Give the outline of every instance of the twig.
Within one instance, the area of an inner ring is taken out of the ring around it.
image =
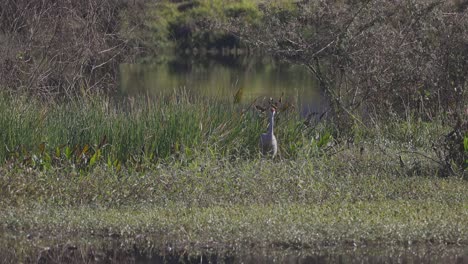
[[[442,166],[443,166],[445,165],[441,162],[420,152],[414,151],[409,151],[403,150],[405,151],[401,151],[397,153],[398,155],[403,153],[416,154],[430,160],[435,162]]]

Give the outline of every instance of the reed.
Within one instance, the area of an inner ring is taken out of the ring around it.
[[[0,125],[3,129],[1,136],[0,160],[16,160],[29,161],[34,156],[58,163],[67,161],[74,163],[89,163],[94,156],[104,162],[108,161],[125,163],[130,160],[143,160],[156,161],[175,156],[189,158],[205,151],[211,151],[223,156],[235,156],[239,158],[250,158],[258,156],[258,136],[267,128],[267,120],[265,115],[247,106],[234,105],[230,103],[203,98],[191,98],[186,95],[171,95],[150,100],[142,98],[135,99],[81,98],[65,103],[46,103],[30,98],[15,98],[1,97],[0,102]],[[278,119],[277,133],[281,144],[281,155],[285,158],[297,156],[301,148],[305,143],[312,128],[305,126],[297,113],[283,112]]]
[[[141,164],[156,163],[171,160],[190,160],[200,155],[208,153],[219,158],[242,159],[257,159],[259,155],[258,143],[260,134],[267,129],[267,116],[250,105],[233,104],[222,100],[192,97],[182,92],[175,92],[171,95],[148,98],[128,98],[122,99],[102,97],[90,98],[77,98],[65,103],[45,102],[31,98],[1,96],[0,101],[0,140],[3,144],[0,148],[0,161],[42,168],[73,165],[83,169],[95,164],[120,165],[130,162]],[[283,111],[278,114],[276,122],[275,133],[279,142],[279,159],[295,160],[299,158],[309,158],[326,153],[347,153],[355,151],[349,149],[350,144],[355,148],[368,148],[369,144],[381,144],[395,153],[408,150],[416,150],[436,159],[435,153],[430,149],[440,136],[449,131],[442,121],[424,122],[410,117],[406,120],[396,120],[371,124],[371,127],[356,126],[344,136],[336,129],[332,120],[327,120],[318,124],[308,122],[295,111]]]

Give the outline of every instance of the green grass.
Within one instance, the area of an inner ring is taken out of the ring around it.
[[[430,201],[395,201],[323,203],[319,204],[256,205],[244,206],[239,205],[200,207],[172,205],[162,207],[155,205],[141,205],[128,208],[111,208],[89,207],[67,208],[34,207],[25,209],[14,208],[3,214],[2,219],[12,230],[28,232],[37,237],[41,235],[47,238],[58,236],[72,237],[75,233],[83,237],[95,235],[107,237],[112,235],[131,240],[141,233],[155,244],[159,242],[178,244],[190,244],[207,245],[210,241],[232,247],[253,244],[259,246],[283,245],[287,247],[307,248],[322,245],[344,245],[348,244],[369,245],[377,244],[381,245],[433,243],[467,245],[468,228],[465,222],[468,212],[466,204],[457,203],[453,204]]]
[[[448,130],[439,121],[428,123],[409,120],[383,122],[370,128],[354,127],[347,141],[333,139],[336,132],[331,122],[307,127],[296,113],[279,113],[276,133],[281,145],[281,157],[274,160],[262,158],[258,152],[258,137],[266,128],[266,117],[245,106],[186,96],[165,96],[154,100],[130,99],[123,101],[104,99],[79,99],[65,103],[49,103],[31,99],[4,96],[0,101],[1,150],[0,183],[0,227],[2,243],[15,250],[2,253],[14,262],[37,257],[44,248],[71,243],[80,247],[117,247],[128,251],[136,242],[142,250],[163,250],[168,244],[192,252],[206,248],[218,250],[250,248],[278,248],[315,249],[324,247],[436,245],[462,247],[468,245],[468,182],[461,177],[438,177],[437,157],[432,148],[433,142]]]
[[[23,259],[19,252],[35,258],[44,247],[69,244],[85,248],[108,243],[104,248],[117,244],[124,250],[131,249],[136,242],[141,251],[164,250],[169,245],[182,251],[197,252],[205,248],[240,251],[247,249],[272,248],[316,249],[331,247],[394,247],[416,245],[450,245],[461,248],[466,247],[468,234],[468,181],[457,178],[439,178],[431,176],[397,176],[385,171],[379,166],[365,166],[366,161],[360,160],[352,166],[337,166],[342,160],[331,158],[302,159],[274,162],[260,159],[232,161],[200,156],[189,165],[176,162],[149,167],[143,172],[125,168],[118,172],[101,165],[90,172],[78,173],[72,170],[53,169],[45,171],[1,169],[0,174],[0,185],[2,192],[0,203],[0,221],[5,244],[15,247],[14,261]],[[362,166],[362,172],[354,171],[357,166]]]
[[[446,180],[437,178],[431,175],[409,177],[393,168],[391,162],[387,165],[379,164],[377,159],[341,161],[341,157],[331,158],[300,159],[293,161],[240,160],[236,161],[214,157],[208,154],[189,161],[174,161],[166,163],[149,164],[143,169],[135,166],[119,169],[100,165],[89,171],[78,171],[74,168],[54,168],[43,171],[24,169],[10,169],[4,168],[0,170],[2,191],[0,204],[22,204],[32,200],[50,205],[69,206],[91,205],[114,206],[131,205],[143,203],[168,204],[176,204],[199,206],[241,204],[239,205],[294,203],[317,204],[325,202],[344,202],[402,200],[435,200],[439,202],[462,203],[467,202],[466,181],[453,179]]]
[[[218,155],[248,158],[258,156],[258,140],[260,133],[266,130],[267,122],[266,116],[240,106],[204,99],[191,99],[186,96],[174,96],[152,101],[142,99],[128,100],[118,102],[107,99],[82,99],[58,105],[38,102],[33,99],[5,98],[0,99],[0,125],[3,129],[0,138],[3,143],[0,149],[0,160],[11,159],[31,163],[34,156],[45,163],[60,162],[83,163],[88,162],[99,149],[99,159],[105,163],[109,160],[113,163],[117,161],[122,162],[147,160],[152,161],[163,160],[176,154],[189,158],[206,151]],[[314,130],[301,124],[303,120],[293,113],[283,113],[279,116],[277,133],[281,144],[282,157],[291,157],[299,154],[298,148],[305,144],[309,144],[311,139],[304,138]]]
[[[145,11],[144,28],[140,35],[149,42],[147,46],[157,46],[162,48],[173,47],[182,49],[203,48],[223,48],[236,46],[240,45],[239,40],[228,32],[212,26],[215,24],[223,23],[230,19],[238,20],[250,25],[259,25],[264,17],[259,4],[271,6],[273,8],[282,7],[282,10],[293,10],[297,7],[287,1],[277,1],[273,2],[265,1],[255,1],[237,0],[231,1],[209,0],[197,0],[195,1],[184,1],[176,3],[172,1],[159,1],[156,3],[148,3],[145,5],[146,13]]]
[[[466,222],[468,215],[468,182],[457,178],[411,177],[398,177],[370,168],[364,174],[357,174],[350,169],[338,169],[330,164],[319,165],[314,161],[281,162],[275,163],[267,161],[211,162],[201,159],[205,169],[177,164],[157,167],[140,173],[123,170],[117,173],[100,167],[84,175],[60,170],[41,172],[0,171],[2,191],[0,217],[4,243],[15,249],[12,259],[16,261],[29,257],[36,258],[44,248],[59,245],[67,245],[106,250],[110,248],[128,250],[136,245],[142,251],[163,251],[169,245],[178,251],[198,252],[202,249],[239,251],[266,248],[279,249],[283,248],[306,249],[364,247],[437,246],[464,248],[468,243],[468,226]]]

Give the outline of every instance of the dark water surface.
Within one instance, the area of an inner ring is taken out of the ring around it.
[[[415,247],[338,247],[330,249],[310,250],[273,249],[245,250],[226,252],[219,252],[207,250],[200,251],[184,250],[172,251],[167,249],[164,253],[160,251],[140,253],[137,249],[129,250],[119,249],[119,245],[115,244],[112,249],[80,248],[69,246],[62,246],[40,252],[37,256],[28,257],[26,262],[43,263],[139,263],[143,264],[178,263],[292,263],[314,263],[318,264],[331,263],[411,263],[415,264],[428,263],[457,264],[468,263],[468,248],[459,246],[449,246],[445,245],[435,246],[422,245]]]
[[[158,63],[125,64],[120,66],[120,88],[122,95],[134,96],[141,95],[151,95],[155,96],[167,94],[176,91],[184,91],[191,95],[214,98],[226,101],[245,103],[250,103],[254,100],[262,101],[267,100],[271,97],[278,99],[283,95],[283,100],[298,108],[303,115],[309,112],[318,112],[319,109],[323,109],[325,103],[321,92],[313,75],[300,65],[294,65],[267,57],[241,56],[215,56],[188,56],[179,55]]]
[[[172,255],[142,256],[135,258],[135,263],[228,263],[314,263],[318,264],[331,263],[412,263],[416,264],[423,263],[441,263],[445,264],[454,263],[468,263],[468,249],[456,248],[436,248],[414,249],[382,249],[371,248],[367,249],[341,250],[337,252],[319,252],[295,251],[285,250],[284,252],[276,251],[251,252],[247,254],[238,253],[230,255],[205,254],[193,255],[186,254],[178,255]]]

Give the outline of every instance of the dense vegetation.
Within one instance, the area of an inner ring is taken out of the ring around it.
[[[79,262],[92,260],[112,247],[123,250],[123,256],[131,256],[135,246],[142,253],[183,254],[165,251],[167,247],[182,251],[197,252],[205,248],[216,250],[245,250],[248,245],[253,248],[327,248],[353,246],[453,245],[457,255],[466,243],[468,208],[467,180],[461,175],[441,178],[441,161],[431,145],[450,129],[441,122],[426,122],[410,119],[406,122],[393,122],[368,129],[355,126],[352,141],[341,141],[334,138],[336,127],[314,122],[306,123],[295,114],[279,113],[277,131],[281,158],[271,160],[260,157],[257,148],[258,136],[266,127],[265,115],[254,109],[244,109],[237,105],[192,98],[180,98],[175,95],[152,100],[131,100],[120,102],[107,99],[83,100],[60,104],[18,99],[1,100],[0,107],[3,111],[0,122],[6,129],[1,134],[6,146],[2,154],[6,162],[0,170],[0,218],[4,244],[16,249],[4,254],[12,261],[41,258],[51,261],[72,259]],[[114,241],[101,247],[102,239]]]
[[[96,261],[98,246],[122,248],[129,255],[132,249],[164,251],[169,247],[181,250],[263,248],[309,248],[381,245],[453,245],[458,251],[468,244],[468,187],[467,178],[468,154],[467,87],[468,65],[468,17],[465,4],[454,1],[299,1],[158,1],[7,1],[0,5],[0,162],[0,243],[15,250],[0,249],[7,261],[62,261],[78,248],[80,253],[70,257],[77,262]],[[174,47],[180,51],[232,47],[237,45],[262,51],[308,68],[331,100],[326,118],[310,115],[305,119],[292,110],[278,112],[276,132],[280,146],[279,157],[273,161],[258,154],[258,137],[267,127],[265,114],[253,105],[238,104],[229,99],[221,100],[193,97],[179,91],[154,98],[119,98],[113,96],[117,86],[118,64],[146,55],[158,56],[163,48]]]
[[[267,127],[266,115],[253,106],[244,106],[221,100],[190,97],[182,92],[177,92],[172,95],[162,96],[158,98],[136,99],[78,99],[65,104],[52,102],[46,103],[36,100],[5,96],[0,101],[0,124],[4,129],[0,135],[5,147],[0,150],[0,157],[8,164],[43,169],[73,165],[78,169],[85,169],[97,163],[114,164],[123,164],[128,162],[131,168],[141,163],[163,162],[181,159],[188,163],[195,157],[209,152],[213,157],[226,158],[234,160],[258,159],[258,137]],[[280,145],[280,154],[282,159],[289,160],[341,153],[344,146],[366,149],[370,146],[388,145],[396,152],[387,154],[388,161],[396,165],[404,153],[418,156],[431,164],[427,168],[431,174],[448,176],[444,170],[444,157],[442,150],[434,149],[434,145],[444,143],[445,135],[450,132],[450,127],[443,123],[442,119],[426,122],[410,117],[404,121],[395,121],[370,127],[355,126],[348,137],[343,139],[339,134],[339,127],[333,124],[331,119],[321,122],[317,117],[304,120],[291,109],[278,114],[276,132]],[[467,151],[466,142],[462,142],[463,152]]]
[[[191,48],[217,48],[225,46],[242,45],[263,50],[294,63],[305,65],[317,79],[330,98],[335,140],[351,140],[355,126],[367,126],[382,122],[409,122],[412,118],[428,122],[442,122],[451,128],[442,139],[434,143],[445,175],[464,173],[467,163],[464,143],[467,139],[468,123],[466,119],[467,102],[468,51],[466,43],[468,19],[462,2],[414,1],[399,3],[390,3],[378,1],[365,1],[359,4],[336,2],[323,3],[306,1],[298,2],[276,1],[269,4],[252,1],[197,1],[123,2],[82,0],[82,3],[44,3],[40,1],[7,1],[1,13],[2,41],[6,44],[0,56],[3,71],[1,87],[10,93],[34,95],[49,98],[84,96],[116,90],[118,63],[133,58],[142,51],[155,52],[166,46],[174,46],[180,49]],[[168,145],[179,145],[172,134],[165,143],[157,147],[156,156],[168,156]],[[85,142],[63,136],[63,140],[77,144],[97,144],[98,138]],[[26,138],[6,143],[9,149],[22,145]],[[155,148],[153,141],[151,146],[144,142],[145,147]],[[292,146],[286,146],[288,156]],[[94,136],[102,139],[104,135]]]

